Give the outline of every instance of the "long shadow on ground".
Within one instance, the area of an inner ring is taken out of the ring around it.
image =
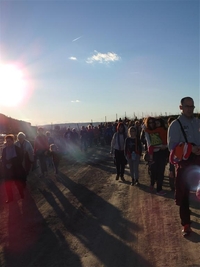
[[[81,206],[77,207],[70,203],[67,198],[52,181],[48,185],[49,192],[43,192],[43,195],[52,207],[65,226],[73,235],[77,237],[80,241],[90,252],[96,256],[103,265],[108,267],[115,266],[113,267],[122,266],[144,266],[153,267],[150,262],[148,262],[128,246],[125,242],[139,242],[132,233],[132,231],[142,231],[138,226],[127,220],[122,216],[121,211],[90,190],[86,187],[73,181],[61,172],[59,180],[73,195],[79,202]],[[55,195],[64,208],[64,212],[61,209],[54,199],[53,195]]]

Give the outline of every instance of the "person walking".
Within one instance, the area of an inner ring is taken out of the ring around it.
[[[34,153],[38,159],[40,164],[40,167],[42,175],[43,177],[46,173],[47,175],[47,167],[46,160],[46,156],[49,150],[49,145],[47,136],[44,134],[44,130],[41,126],[39,129],[38,127],[38,134],[36,138],[35,137],[34,148]]]
[[[53,163],[55,174],[56,175],[58,175],[59,171],[58,169],[61,158],[61,155],[59,151],[57,146],[55,144],[51,144],[49,150],[49,155],[51,158]]]
[[[127,161],[124,154],[124,147],[126,136],[126,132],[125,134],[126,129],[123,123],[121,122],[120,122],[117,127],[117,132],[115,133],[114,134],[111,141],[111,152],[109,153],[113,154],[114,152],[114,157],[116,168],[117,173],[116,178],[116,180],[119,180],[119,176],[122,179],[120,180],[125,181],[124,176],[125,164],[126,166]]]
[[[149,167],[149,172],[151,181],[150,190],[153,191],[155,183],[156,183],[156,194],[161,196],[166,194],[162,189],[164,177],[164,175],[166,163],[168,153],[166,152],[168,151],[167,146],[167,130],[165,130],[166,132],[166,139],[165,143],[160,137],[158,131],[156,134],[155,118],[153,117],[147,117],[145,121],[145,136],[148,149],[150,146],[154,147],[152,154],[153,158],[152,159],[153,163]]]
[[[200,120],[194,117],[194,102],[193,98],[189,97],[185,97],[181,99],[179,108],[180,108],[182,114],[175,120],[171,123],[168,129],[168,137],[167,135],[168,146],[170,153],[170,160],[172,164],[176,163],[175,193],[175,199],[176,203],[179,207],[179,214],[181,222],[182,227],[182,232],[183,236],[188,236],[191,232],[191,224],[189,204],[189,196],[191,184],[198,185],[199,177],[199,171],[196,172],[196,167],[200,168],[200,133],[199,129],[200,125]],[[180,153],[181,147],[185,150]]]
[[[14,134],[10,134],[5,136],[5,147],[3,148],[2,155],[2,163],[4,172],[5,182],[5,186],[7,197],[6,203],[9,203],[13,201],[13,193],[12,186],[13,182],[14,182],[18,190],[22,200],[23,198],[24,200],[24,189],[26,186],[26,173],[22,165],[23,157],[23,151],[18,147],[14,144]]]
[[[21,148],[23,153],[23,166],[25,170],[27,175],[29,174],[31,170],[34,163],[34,153],[33,148],[30,142],[26,139],[26,135],[22,132],[19,132],[17,135],[17,140],[15,144],[17,146]]]
[[[129,167],[132,180],[131,186],[136,185],[136,186],[140,185],[138,179],[139,181],[139,167],[140,159],[142,151],[142,144],[140,140],[139,135],[137,132],[137,128],[133,126],[131,126],[128,130],[128,136],[125,141],[124,152],[125,150],[125,155],[127,159]]]

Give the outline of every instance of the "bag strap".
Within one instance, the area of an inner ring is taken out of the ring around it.
[[[185,139],[186,143],[188,143],[187,137],[184,130],[182,125],[179,119],[177,119],[178,122],[181,128],[181,130]]]

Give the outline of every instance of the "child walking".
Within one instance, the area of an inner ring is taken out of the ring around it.
[[[138,180],[139,178],[139,166],[140,158],[142,151],[142,144],[138,135],[136,127],[132,126],[128,129],[128,136],[125,141],[124,150],[125,156],[127,159],[129,167],[132,180],[131,186],[132,185],[140,185]]]
[[[54,144],[52,144],[50,145],[49,154],[52,158],[53,163],[56,176],[58,173],[58,169],[61,157],[61,156],[59,152],[58,147]]]
[[[167,130],[164,125],[163,126],[160,119],[156,119],[152,118],[149,121],[149,125],[146,125],[144,131],[149,134],[151,145],[148,146],[149,160],[149,165],[153,164],[154,163],[153,158],[153,152],[157,149],[158,149],[163,145],[167,145]]]

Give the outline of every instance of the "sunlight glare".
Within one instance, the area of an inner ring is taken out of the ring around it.
[[[23,76],[23,72],[17,66],[9,64],[5,64],[5,65],[1,64],[0,67],[0,105],[10,107],[19,105],[23,100],[25,96],[26,92],[26,82]]]

